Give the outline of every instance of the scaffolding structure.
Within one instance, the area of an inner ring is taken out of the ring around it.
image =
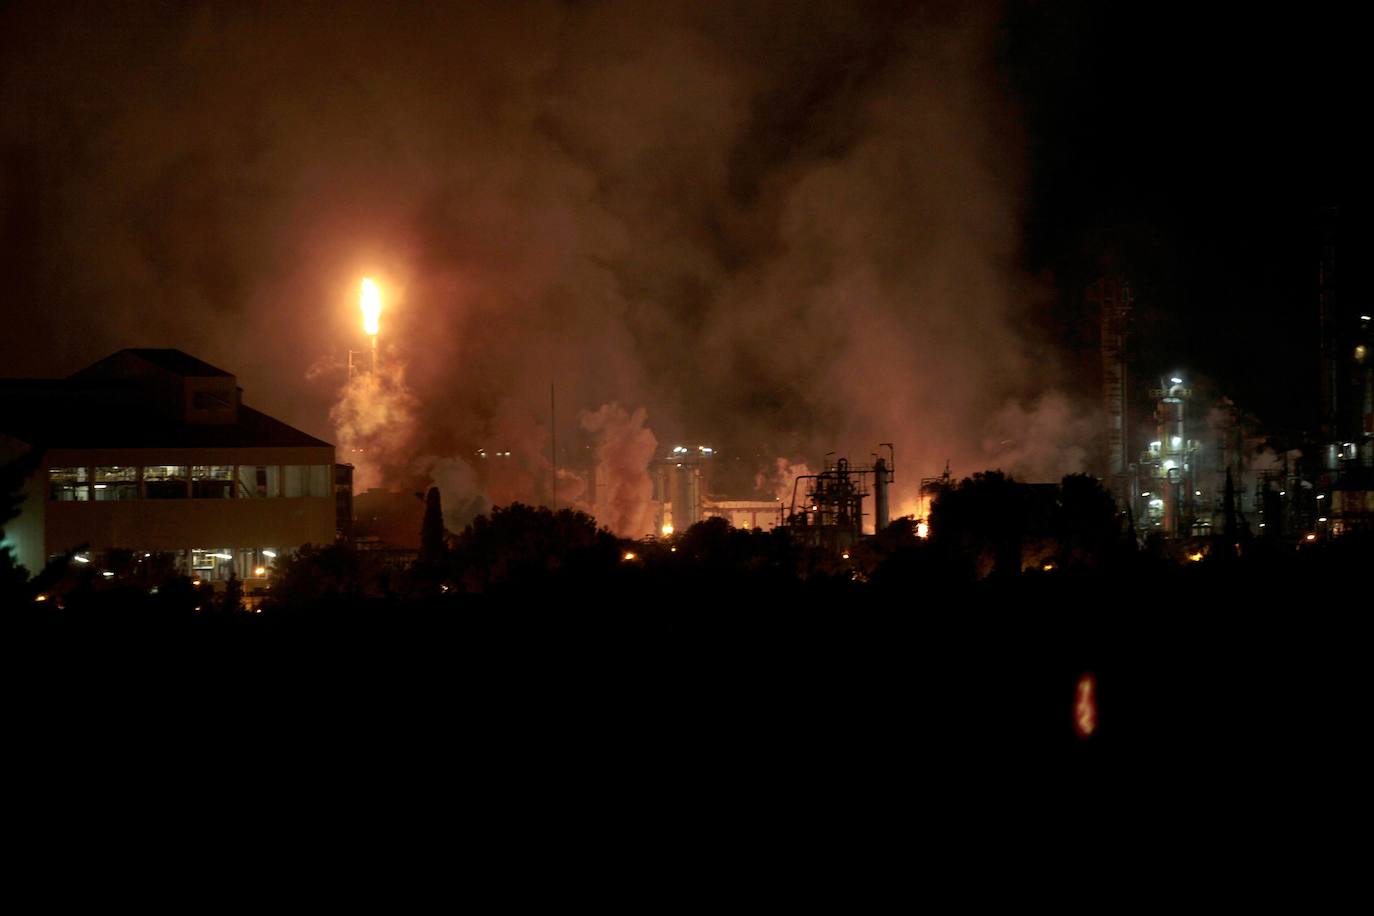
[[[1134,304],[1129,282],[1118,276],[1100,278],[1088,287],[1087,300],[1100,308],[1101,324],[1101,359],[1103,378],[1103,401],[1106,420],[1106,456],[1105,477],[1118,506],[1126,506],[1134,486],[1130,478],[1127,447],[1127,337],[1129,317]]]
[[[890,443],[883,443],[890,450],[887,459],[876,455],[872,466],[852,467],[844,457],[832,464],[827,462],[821,473],[798,476],[793,484],[793,494],[785,525],[796,542],[832,553],[845,553],[860,540],[863,534],[864,501],[870,494],[869,483],[871,478],[878,512],[875,518],[875,531],[881,531],[887,524],[888,490],[895,477],[895,451]],[[810,481],[801,496],[802,481]]]
[[[1196,484],[1198,441],[1187,437],[1186,420],[1186,404],[1193,392],[1177,377],[1172,377],[1149,393],[1156,401],[1157,436],[1140,458],[1141,486],[1149,488],[1140,491],[1140,497],[1145,500],[1145,512],[1137,514],[1147,531],[1157,531],[1170,538],[1190,536],[1197,517]]]

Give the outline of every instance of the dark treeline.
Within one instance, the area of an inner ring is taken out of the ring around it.
[[[802,550],[784,532],[740,531],[712,518],[664,541],[622,542],[579,513],[514,505],[493,510],[456,534],[436,528],[437,495],[409,565],[345,544],[306,548],[279,563],[267,596],[214,592],[168,572],[153,595],[143,581],[69,583],[61,602],[9,601],[7,645],[71,708],[91,709],[91,686],[141,684],[164,704],[169,690],[189,709],[209,696],[290,742],[296,725],[370,735],[368,750],[452,740],[493,778],[536,777],[555,761],[563,777],[614,758],[638,761],[624,779],[669,769],[698,774],[698,781],[775,779],[790,784],[801,773],[832,772],[862,798],[884,786],[883,804],[924,800],[955,806],[969,786],[1055,803],[1127,794],[1140,800],[1212,793],[1246,811],[1243,799],[1302,778],[1315,804],[1338,804],[1340,779],[1311,780],[1318,770],[1338,775],[1356,764],[1357,701],[1368,693],[1363,654],[1371,543],[1353,536],[1297,551],[1259,542],[1212,546],[1197,562],[1174,556],[1163,542],[1137,548],[1096,483],[1073,477],[1057,488],[1025,491],[997,473],[966,480],[936,501],[929,540],[904,519],[839,558]],[[1089,671],[1098,685],[1099,725],[1086,741],[1073,731],[1075,684]]]

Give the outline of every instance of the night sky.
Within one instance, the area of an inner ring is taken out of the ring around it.
[[[251,404],[337,442],[343,352],[358,345],[356,282],[374,274],[392,295],[383,323],[384,354],[405,372],[396,438],[379,472],[389,486],[440,479],[472,487],[467,459],[476,447],[514,448],[523,477],[488,497],[540,496],[550,380],[560,387],[560,441],[600,436],[628,455],[701,438],[756,456],[805,460],[894,440],[909,476],[1001,466],[1035,480],[1091,468],[1098,404],[1097,330],[1081,294],[1105,262],[1132,277],[1137,303],[1133,371],[1141,379],[1182,370],[1206,397],[1225,394],[1274,427],[1308,425],[1315,397],[1315,215],[1325,205],[1362,213],[1353,161],[1364,156],[1358,23],[1312,4],[1274,16],[1182,5],[1127,9],[1096,3],[896,4],[790,3],[541,3],[398,9],[388,4],[7,4],[0,14],[0,260],[7,331],[0,339],[0,375],[39,376],[70,372],[124,346],[175,346],[237,373]]]
[[[1088,277],[1105,256],[1133,279],[1137,303],[1133,364],[1139,376],[1167,374],[1173,365],[1206,383],[1211,393],[1226,394],[1275,428],[1310,426],[1316,398],[1316,275],[1319,213],[1336,206],[1348,224],[1339,262],[1346,267],[1367,259],[1368,231],[1353,231],[1368,199],[1356,177],[1356,158],[1367,158],[1368,143],[1359,139],[1364,77],[1356,50],[1359,22],[1333,5],[1313,5],[1274,18],[1184,4],[1129,11],[1109,4],[1014,4],[1006,14],[1006,76],[1023,102],[1031,183],[1024,242],[1027,270],[1050,271],[1069,316],[1078,288],[1067,279]],[[1072,319],[1059,312],[1052,327],[1073,336]]]

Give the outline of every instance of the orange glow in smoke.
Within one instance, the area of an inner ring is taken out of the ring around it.
[[[369,278],[364,278],[361,283],[360,304],[364,319],[364,331],[370,336],[375,337],[379,331],[379,320],[382,306],[380,292],[374,281]]]
[[[1085,673],[1078,682],[1074,712],[1074,720],[1075,730],[1081,738],[1088,738],[1095,730],[1097,722],[1097,709],[1095,697],[1095,679],[1091,673]]]

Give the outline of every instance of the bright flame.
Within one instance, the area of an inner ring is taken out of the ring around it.
[[[623,558],[624,561],[632,561],[636,559],[636,553],[628,551],[624,553]]]
[[[916,536],[919,538],[924,539],[929,536],[929,527],[928,523],[922,520],[917,523],[916,530]]]
[[[666,537],[671,536],[674,532],[674,526],[671,524],[664,524],[661,529],[662,535]]]
[[[379,320],[382,306],[380,292],[374,281],[369,278],[364,278],[361,284],[360,305],[364,318],[364,331],[370,336],[375,337],[379,331]]]
[[[1097,713],[1095,697],[1095,679],[1091,673],[1085,673],[1080,679],[1077,685],[1074,722],[1076,730],[1080,737],[1087,738],[1095,731]]]
[[[1204,555],[1201,551],[1188,554],[1188,559],[1193,562],[1198,562],[1202,560]]]

